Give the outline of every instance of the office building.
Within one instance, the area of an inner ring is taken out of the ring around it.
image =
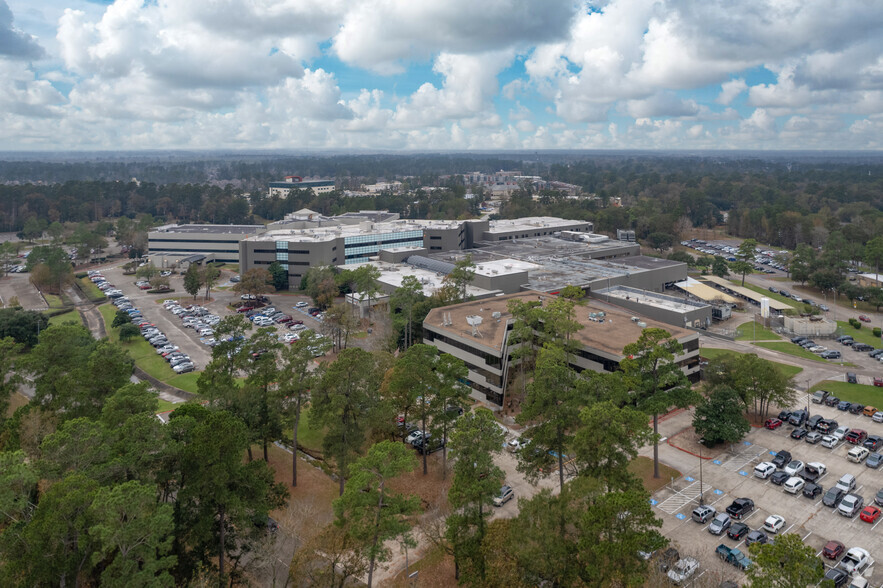
[[[239,263],[240,242],[244,239],[265,232],[267,228],[263,225],[228,225],[194,224],[180,225],[172,224],[155,228],[148,232],[148,255],[163,254],[171,256],[199,254],[210,257],[209,261],[216,261],[230,263]]]
[[[528,291],[509,295],[499,296],[433,309],[423,322],[424,343],[429,344],[464,361],[468,369],[468,382],[476,399],[498,406],[504,406],[509,372],[516,364],[511,358],[509,337],[514,319],[507,309],[510,300],[549,302],[553,297],[546,293],[535,291]],[[583,327],[572,336],[579,346],[570,366],[579,371],[615,372],[625,357],[623,353],[625,346],[638,340],[644,328],[655,327],[666,329],[683,347],[683,353],[674,359],[693,383],[699,379],[699,338],[697,333],[684,328],[661,323],[652,319],[639,317],[597,300],[591,300],[585,305],[576,308],[576,319]]]
[[[268,194],[271,198],[276,197],[286,197],[291,189],[308,189],[312,191],[314,195],[318,195],[330,192],[335,189],[335,182],[332,180],[305,180],[299,176],[285,176],[284,181],[280,182],[270,182]]]

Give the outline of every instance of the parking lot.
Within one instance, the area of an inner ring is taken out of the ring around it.
[[[776,430],[754,429],[740,445],[714,459],[703,461],[700,483],[699,465],[674,483],[653,495],[655,513],[663,520],[663,532],[680,551],[682,557],[688,555],[698,558],[702,565],[703,578],[696,585],[705,585],[706,580],[744,579],[743,573],[716,558],[715,549],[721,543],[747,551],[744,541],[736,541],[723,534],[717,537],[707,531],[708,524],[699,524],[691,520],[691,512],[698,504],[700,489],[706,502],[722,512],[735,498],[745,497],[753,499],[756,509],[743,520],[751,529],[760,529],[768,516],[774,514],[784,517],[785,525],[782,531],[796,533],[819,553],[829,540],[839,540],[846,548],[861,547],[870,552],[872,563],[863,574],[875,586],[883,585],[883,566],[875,566],[875,560],[883,555],[883,529],[880,518],[874,525],[861,521],[857,515],[851,519],[822,504],[822,494],[813,499],[783,492],[783,488],[753,476],[754,466],[763,461],[771,461],[777,452],[787,449],[795,460],[824,463],[828,471],[818,482],[826,492],[843,474],[850,473],[856,477],[857,485],[853,493],[864,497],[864,505],[873,504],[874,495],[883,487],[883,471],[847,461],[846,454],[853,445],[843,442],[831,449],[790,438],[790,433],[795,427],[785,425]],[[840,411],[833,407],[810,404],[810,414],[836,419],[841,426],[863,429],[870,434],[883,435],[883,424],[874,422],[868,417]],[[805,396],[794,408],[806,407]],[[824,560],[827,566],[837,565],[829,560]]]
[[[156,325],[159,330],[166,334],[170,342],[180,347],[180,350],[190,356],[199,370],[203,369],[211,360],[211,348],[203,343],[204,338],[191,328],[186,328],[179,318],[166,310],[158,303],[163,300],[172,299],[179,300],[182,305],[197,304],[205,307],[212,313],[223,318],[232,314],[228,305],[239,300],[241,296],[229,290],[215,290],[212,294],[214,300],[204,304],[201,296],[195,300],[183,290],[183,276],[174,274],[170,278],[171,287],[176,291],[165,295],[149,294],[135,286],[137,279],[134,275],[124,275],[121,266],[102,268],[102,274],[129,298],[133,305],[140,310],[145,319]],[[307,309],[293,308],[297,302],[309,300],[306,297],[284,296],[270,296],[271,304],[302,321],[307,327],[321,332],[321,322],[304,311]],[[280,335],[292,332],[284,326],[273,325]],[[226,283],[223,278],[219,285]],[[232,273],[225,276],[228,280]]]

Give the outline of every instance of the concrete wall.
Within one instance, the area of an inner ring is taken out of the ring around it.
[[[816,321],[810,321],[805,318],[786,317],[784,319],[784,324],[785,330],[796,335],[818,337],[833,337],[837,331],[837,322],[828,320]]]
[[[627,300],[617,297],[610,297],[609,303],[629,310],[638,315],[679,327],[689,326],[698,328],[710,325],[712,317],[712,307],[708,305],[684,312],[668,309],[644,302],[640,302],[634,296]],[[602,290],[590,293],[592,297],[606,301],[608,300]]]
[[[472,284],[473,286],[487,290],[500,290],[506,294],[510,294],[518,292],[522,290],[522,285],[527,284],[529,280],[527,271],[493,275],[488,276],[476,274]]]
[[[456,228],[424,228],[423,233],[424,246],[432,252],[448,251],[462,249],[465,247],[466,239],[466,229],[462,223]]]
[[[249,234],[227,233],[208,233],[196,232],[192,233],[178,232],[148,232],[148,253],[189,253],[214,254],[218,260],[238,264],[240,256],[239,242]],[[255,234],[263,231],[256,231]]]
[[[388,249],[382,249],[379,253],[379,260],[388,263],[403,263],[406,258],[414,255],[425,256],[429,251],[425,248],[413,249],[409,249],[405,251],[396,251]]]

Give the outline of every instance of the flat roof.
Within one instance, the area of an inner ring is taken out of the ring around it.
[[[407,276],[414,276],[422,285],[424,295],[428,297],[435,293],[442,285],[444,276],[440,276],[436,272],[408,265],[375,261],[353,264],[349,264],[340,267],[350,270],[366,265],[372,265],[380,269],[380,276],[377,281],[397,289],[401,287],[403,279]],[[488,290],[468,284],[466,291],[467,296],[486,297],[500,290]]]
[[[231,234],[249,234],[258,231],[263,231],[267,228],[263,225],[227,225],[205,224],[187,224],[185,225],[167,225],[150,230],[149,233],[157,232],[172,233],[208,233]]]
[[[533,230],[539,228],[564,229],[579,224],[583,224],[592,227],[593,223],[589,221],[572,220],[555,217],[537,216],[539,217],[526,217],[515,219],[500,219],[492,221],[486,231],[491,234],[497,233],[510,232],[514,230]]]
[[[527,272],[542,269],[540,265],[520,260],[510,258],[506,259],[493,260],[476,263],[475,272],[477,275],[488,276],[513,274]]]
[[[617,300],[627,300],[683,314],[702,308],[710,308],[707,304],[673,296],[624,286],[617,286],[593,292],[598,295]]]
[[[699,298],[708,302],[722,301],[727,303],[738,304],[740,300],[696,280],[688,277],[687,280],[676,283],[675,286]]]
[[[740,286],[720,277],[711,275],[713,276],[702,276],[702,279],[720,286],[756,302],[760,304],[762,298],[767,298],[769,302],[769,307],[775,310],[784,310],[793,309],[794,307],[758,293],[752,290]]]
[[[453,229],[460,226],[461,221],[400,219],[391,221],[374,223],[367,221],[358,224],[348,225],[337,225],[318,228],[290,229],[275,229],[250,237],[247,241],[269,241],[318,242],[327,241],[343,237],[359,236],[430,229]]]
[[[424,320],[433,330],[447,332],[466,339],[477,346],[482,346],[498,353],[502,348],[508,322],[513,319],[508,310],[509,300],[536,301],[550,301],[555,296],[536,291],[527,291],[514,294],[499,296],[433,309]],[[622,357],[622,351],[625,346],[638,340],[643,329],[630,319],[633,315],[612,306],[591,299],[576,308],[576,320],[584,327],[573,335],[584,347],[602,351],[614,356]],[[648,327],[663,328],[677,339],[696,334],[692,331],[647,318],[641,317]],[[476,327],[479,336],[473,336],[473,328],[467,321],[467,317],[481,317],[481,324]],[[603,323],[590,320],[590,313],[606,312]],[[445,315],[450,316],[452,325],[443,325]],[[499,319],[493,316],[500,312]]]

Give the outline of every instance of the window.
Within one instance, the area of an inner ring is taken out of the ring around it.
[[[276,255],[275,257],[277,261],[283,261],[287,262],[288,260],[288,251],[285,251],[277,250]]]
[[[286,241],[276,241],[275,244],[276,244],[276,248],[277,250],[282,249],[288,250],[288,242]]]

